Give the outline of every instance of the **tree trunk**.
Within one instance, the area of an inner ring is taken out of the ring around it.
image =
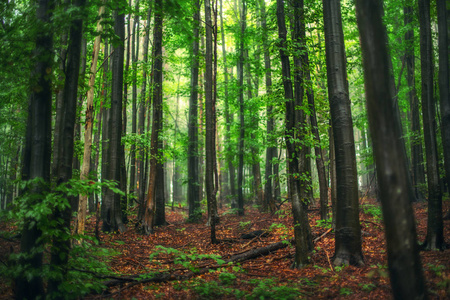
[[[213,63],[212,32],[211,7],[210,0],[205,0],[205,30],[206,34],[205,65],[205,123],[206,130],[205,139],[206,164],[205,169],[205,179],[206,193],[208,208],[208,216],[210,224],[211,234],[211,243],[217,243],[215,230],[216,218],[214,207],[216,207],[216,198],[214,184],[215,141],[214,112],[213,77]]]
[[[240,28],[239,45],[239,49],[238,74],[239,100],[239,114],[240,124],[238,154],[238,158],[239,162],[238,167],[238,197],[237,201],[238,207],[238,215],[244,215],[244,207],[243,184],[244,178],[243,174],[244,164],[244,147],[245,131],[244,108],[244,83],[243,79],[244,75],[244,43],[246,24],[246,0],[240,0]]]
[[[159,135],[162,129],[162,101],[163,96],[162,92],[163,76],[162,37],[163,38],[163,0],[155,0],[155,6],[156,10],[155,17],[153,43],[153,56],[154,54],[153,67],[154,84],[153,93],[153,112],[151,137],[150,160],[150,167],[148,188],[147,197],[145,203],[145,208],[142,227],[144,234],[148,235],[153,232],[153,227],[155,223],[156,197],[156,181],[158,160],[160,159],[159,146]]]
[[[449,62],[449,40],[448,31],[449,24],[448,15],[450,7],[445,0],[437,0],[438,22],[438,30],[439,36],[438,40],[439,46],[439,85],[440,109],[442,122],[441,127],[441,132],[443,148],[445,175],[445,182],[447,187],[447,191],[450,191],[450,93],[449,86],[450,88],[449,73],[450,69]]]
[[[59,157],[56,163],[56,174],[53,174],[56,180],[56,184],[60,185],[69,181],[72,177],[72,172],[74,152],[74,131],[76,115],[78,84],[80,66],[81,46],[83,27],[83,20],[79,15],[76,19],[72,20],[70,27],[70,33],[67,57],[67,65],[65,75],[65,81],[63,95],[64,102],[63,111],[63,115],[59,124],[60,132],[59,144],[54,144],[58,149]],[[58,295],[58,287],[65,279],[67,272],[66,266],[68,261],[70,246],[70,239],[62,233],[53,237],[53,244],[51,250],[51,270],[54,272],[60,272],[60,276],[50,280],[48,284],[48,290],[50,294]],[[70,206],[64,208],[56,206],[53,216],[55,220],[62,219],[58,229],[70,231],[70,226],[72,210],[75,206],[74,202],[76,198],[65,195],[69,202]],[[74,6],[80,9],[84,9],[85,0],[78,0],[74,2]]]
[[[189,216],[189,221],[198,221],[201,217],[199,183],[199,172],[198,133],[198,95],[199,85],[198,81],[199,75],[199,45],[200,9],[200,1],[196,0],[195,3],[193,18],[194,22],[193,34],[194,38],[192,46],[192,59],[190,85],[189,112],[188,134],[189,138],[188,151],[188,194]]]
[[[89,174],[91,163],[92,135],[94,120],[94,108],[93,103],[96,72],[101,39],[101,33],[103,29],[102,23],[102,16],[105,10],[105,6],[101,6],[98,13],[100,20],[98,21],[96,31],[100,34],[95,39],[93,49],[91,66],[90,67],[89,89],[87,93],[85,120],[84,148],[83,157],[83,162],[80,174],[80,180],[87,180]],[[76,233],[83,234],[85,226],[87,202],[88,195],[81,194],[79,200],[78,212],[76,226]]]
[[[393,78],[390,74],[390,69],[387,34],[382,21],[383,11],[383,4],[381,0],[358,0],[356,4],[358,24],[360,31],[363,59],[368,116],[374,151],[384,219],[386,233],[388,261],[392,289],[395,299],[426,299],[426,290],[424,277],[420,259],[415,226],[414,213],[410,201],[413,191],[410,187],[406,153],[400,126],[400,116],[394,104],[394,92],[391,87]]]
[[[137,130],[137,62],[139,54],[139,10],[139,0],[136,0],[135,9],[136,12],[135,15],[132,28],[131,46],[132,74],[132,125],[131,132],[133,136],[136,136]],[[130,169],[129,198],[129,206],[133,205],[138,195],[136,194],[137,188],[136,184],[137,182],[137,154],[136,147],[137,139],[132,144],[130,149],[131,163]],[[131,19],[128,21],[131,22]]]
[[[430,0],[419,0],[420,42],[421,65],[422,87],[422,110],[426,156],[426,168],[428,188],[428,210],[427,233],[426,239],[423,247],[426,249],[443,249],[444,245],[442,207],[442,196],[439,184],[436,132],[436,121],[433,88],[433,72],[432,49],[432,42],[430,16]]]
[[[414,14],[413,3],[410,5],[404,5],[404,24],[408,29],[405,33],[405,38],[404,36],[406,47],[405,59],[406,65],[406,74],[409,90],[408,95],[411,114],[411,132],[412,130],[411,146],[412,182],[416,199],[423,200],[424,196],[422,192],[422,188],[425,183],[425,176],[423,164],[423,152],[421,138],[421,132],[420,117],[419,104],[415,87],[415,68],[414,45],[414,30],[411,24],[413,22]]]
[[[334,265],[346,264],[359,266],[364,264],[361,245],[361,230],[359,220],[358,183],[353,128],[347,79],[345,51],[340,4],[340,0],[323,0],[327,72],[328,90],[334,140],[337,184],[336,231]]]
[[[104,177],[107,180],[112,180],[120,183],[121,179],[121,165],[122,161],[121,156],[122,118],[123,77],[124,57],[124,42],[125,38],[124,13],[117,10],[114,13],[114,31],[120,41],[114,48],[112,58],[111,106],[109,110],[109,122],[107,122],[109,142],[107,156],[101,159],[108,159],[108,169]],[[123,233],[126,229],[122,219],[121,196],[110,189],[107,189],[102,202],[102,222],[103,220],[102,230],[106,232],[111,232],[118,231]]]
[[[54,5],[53,1],[41,0],[37,4],[37,19],[41,25],[37,27],[37,33],[35,51],[35,67],[32,77],[37,79],[36,86],[32,89],[28,105],[28,116],[26,128],[26,136],[23,157],[22,180],[41,178],[45,184],[40,187],[36,183],[28,192],[38,195],[44,192],[50,182],[51,148],[51,129],[52,85],[51,76],[48,76],[47,70],[53,66],[53,55],[47,55],[53,51],[53,32],[43,30],[51,25],[51,14]],[[20,299],[32,299],[36,297],[45,297],[42,277],[38,275],[42,269],[42,261],[43,253],[41,237],[42,233],[36,220],[32,218],[26,218],[22,229],[20,251],[24,256],[19,260],[19,264],[24,267],[23,272],[15,279],[15,298]],[[44,196],[40,197],[34,197],[28,208],[33,211],[35,205],[40,205]],[[37,274],[29,278],[28,274]]]
[[[140,96],[139,114],[138,129],[137,127],[138,134],[141,138],[145,131],[145,125],[147,108],[146,101],[147,71],[148,57],[148,53],[150,33],[151,13],[151,5],[148,10],[147,19],[147,23],[145,28],[145,32],[143,44],[143,75]],[[137,163],[138,191],[139,192],[138,197],[139,208],[138,217],[139,221],[143,218],[146,204],[145,201],[145,194],[147,187],[147,183],[148,183],[146,175],[147,170],[145,161],[146,153],[144,145],[141,142],[139,145],[139,154],[137,160],[136,158]],[[150,113],[147,114],[150,116]]]
[[[278,34],[280,42],[279,49],[282,66],[282,75],[286,107],[285,122],[286,123],[285,138],[288,158],[287,162],[289,175],[288,178],[288,185],[290,193],[294,218],[294,230],[296,251],[294,260],[293,267],[299,268],[308,263],[308,254],[311,244],[309,232],[309,225],[306,213],[305,208],[302,202],[301,193],[304,189],[300,183],[298,154],[296,150],[295,140],[296,128],[296,116],[293,91],[291,77],[290,65],[288,53],[286,49],[286,38],[287,32],[285,23],[284,0],[277,0],[277,14]],[[295,3],[300,6],[303,3]]]

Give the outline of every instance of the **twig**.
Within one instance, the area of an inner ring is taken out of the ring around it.
[[[314,243],[315,243],[321,239],[325,236],[330,232],[332,231],[332,228],[329,229],[324,233],[320,236],[315,239],[314,238]]]
[[[324,251],[327,257],[328,262],[332,271],[335,272],[335,271],[332,265],[328,254],[325,248],[323,248]]]

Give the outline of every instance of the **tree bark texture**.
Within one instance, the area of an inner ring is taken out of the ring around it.
[[[357,0],[356,4],[358,25],[360,32],[365,80],[366,98],[370,130],[373,142],[377,174],[380,191],[387,244],[388,263],[392,289],[395,299],[426,299],[426,290],[423,272],[419,254],[413,209],[410,203],[413,191],[409,187],[408,177],[410,176],[402,136],[398,111],[394,106],[394,92],[391,88],[391,81],[387,34],[382,21],[383,11],[383,4],[381,0]]]
[[[358,183],[353,128],[347,78],[344,40],[341,15],[340,0],[323,0],[326,56],[328,89],[336,160],[337,197],[336,210],[336,235],[334,264],[364,265],[361,244],[361,231],[359,220]]]

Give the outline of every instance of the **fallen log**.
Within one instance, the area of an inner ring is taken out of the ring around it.
[[[131,275],[127,276],[119,277],[103,282],[103,285],[109,288],[118,285],[129,284],[126,288],[139,284],[152,282],[157,283],[179,280],[185,280],[208,272],[212,269],[217,269],[222,267],[227,264],[241,262],[270,254],[273,252],[286,247],[294,241],[292,240],[286,240],[263,247],[254,249],[232,256],[226,260],[224,264],[216,264],[206,267],[200,269],[195,272],[189,271],[183,274],[179,274],[164,272]]]

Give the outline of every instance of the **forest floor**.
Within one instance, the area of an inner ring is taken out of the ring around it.
[[[84,299],[326,299],[391,299],[392,295],[388,276],[383,225],[379,204],[370,199],[362,201],[360,216],[365,267],[346,266],[336,267],[330,263],[334,252],[334,234],[329,223],[319,221],[319,212],[317,208],[310,209],[309,216],[315,251],[310,255],[310,265],[298,270],[290,268],[296,249],[290,245],[261,256],[238,263],[224,263],[253,249],[258,249],[293,237],[293,225],[290,206],[285,204],[275,214],[261,213],[255,208],[246,207],[245,216],[238,216],[229,210],[220,210],[220,222],[216,227],[219,244],[210,244],[210,228],[205,225],[206,217],[198,224],[185,223],[187,212],[184,208],[167,209],[166,218],[168,225],[156,228],[155,233],[149,236],[140,235],[134,227],[134,216],[130,216],[128,230],[121,234],[100,234],[100,246],[115,250],[116,254],[107,262],[117,276],[145,274],[140,277],[129,277],[128,281],[119,281],[113,278],[104,279],[111,286],[102,293],[89,295]],[[443,251],[420,252],[430,299],[450,299],[450,249]],[[414,203],[419,240],[423,241],[426,235],[427,203]],[[18,247],[17,243],[0,238],[0,257],[3,261],[6,249]],[[242,240],[241,235],[257,230],[267,231],[268,235]],[[3,283],[0,287],[0,299],[11,299],[12,289]],[[450,237],[450,221],[446,220],[444,224],[444,235],[448,244]],[[89,233],[93,235],[95,218],[91,217],[87,221]],[[444,201],[444,213],[450,209],[450,201]],[[0,231],[5,230],[5,224],[0,224]],[[159,282],[152,279],[156,274]]]

